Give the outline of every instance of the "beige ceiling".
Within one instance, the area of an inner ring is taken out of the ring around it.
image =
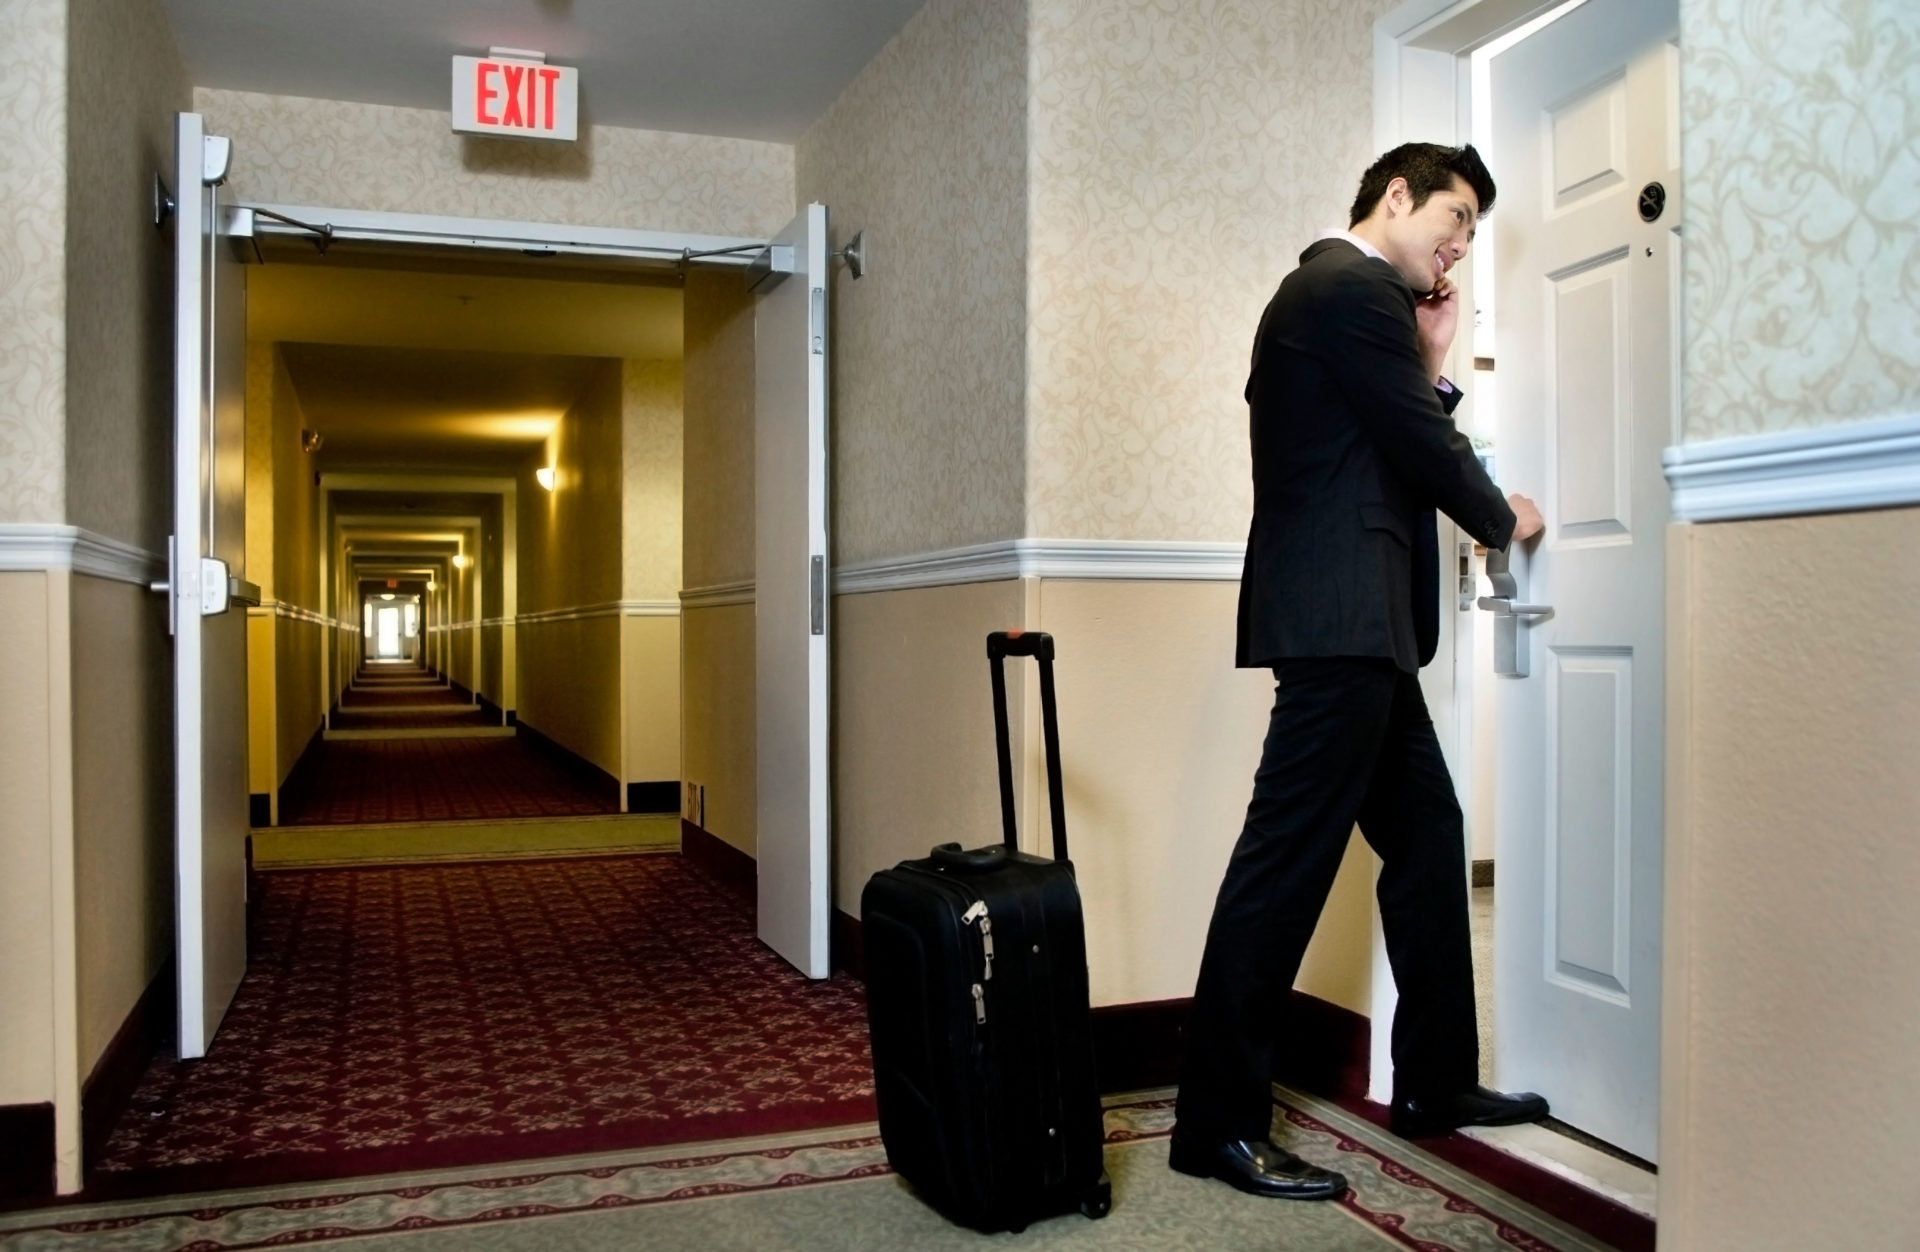
[[[308,426],[325,436],[320,456],[323,467],[505,468],[518,465],[542,446],[603,361],[588,357],[535,356],[499,353],[287,343],[282,350]]]
[[[248,268],[248,337],[254,340],[376,347],[405,347],[573,356],[678,359],[682,353],[682,293],[678,287],[609,274],[605,280],[531,278],[502,273],[450,273],[414,268],[383,268],[331,263],[327,257],[291,263],[270,259],[268,264]]]

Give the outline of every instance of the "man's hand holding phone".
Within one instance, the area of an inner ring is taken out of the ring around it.
[[[1444,364],[1457,330],[1460,301],[1459,288],[1447,277],[1441,274],[1430,292],[1424,294],[1416,302],[1415,309],[1420,351],[1429,376],[1435,383],[1439,382]]]

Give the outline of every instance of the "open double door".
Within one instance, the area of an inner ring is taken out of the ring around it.
[[[253,257],[252,234],[263,225],[225,186],[232,145],[205,132],[201,116],[182,113],[177,128],[175,475],[167,593],[175,642],[176,933],[180,1056],[204,1056],[246,970],[245,871],[248,832],[246,623],[233,606],[259,600],[245,581],[244,370],[246,325],[243,257]],[[827,977],[830,894],[828,760],[829,633],[827,451],[829,261],[826,208],[807,205],[771,242],[756,311],[756,590],[759,920],[761,938],[809,977]],[[380,242],[540,249],[603,257],[668,259],[691,249],[728,248],[722,263],[744,263],[738,249],[759,241],[343,212],[334,237]]]

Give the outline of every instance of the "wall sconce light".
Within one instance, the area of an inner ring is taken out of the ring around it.
[[[426,584],[426,590],[431,593],[437,589],[437,583],[434,579],[429,579]]]
[[[310,454],[318,452],[324,443],[324,435],[317,430],[306,428],[301,430],[300,437],[302,451]]]
[[[454,568],[459,569],[464,569],[468,567],[470,563],[470,558],[463,554],[456,554],[451,558]]]
[[[536,480],[542,487],[551,492],[555,486],[555,469],[550,466],[536,468],[535,474]]]
[[[380,599],[384,601],[391,601],[395,599],[395,593],[389,592],[381,593]]]

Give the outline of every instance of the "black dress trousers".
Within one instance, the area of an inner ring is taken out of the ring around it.
[[[1270,1131],[1272,1056],[1294,980],[1356,822],[1383,863],[1377,886],[1385,940],[1399,996],[1391,1034],[1396,1096],[1434,1096],[1468,1089],[1477,1081],[1478,1059],[1462,816],[1417,678],[1384,658],[1303,658],[1276,666],[1276,698],[1248,813],[1216,900],[1187,1032],[1177,1111],[1181,1133],[1226,1140],[1264,1138]]]

